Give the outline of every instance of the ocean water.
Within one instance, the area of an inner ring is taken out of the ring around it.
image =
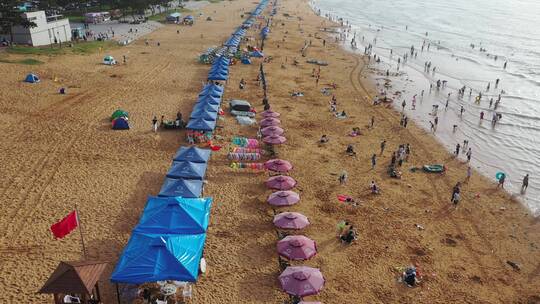
[[[529,208],[535,215],[540,215],[540,24],[537,20],[540,13],[540,0],[392,0],[315,0],[310,4],[324,15],[338,16],[349,22],[351,30],[344,45],[349,46],[355,32],[358,52],[363,53],[366,45],[372,44],[374,54],[381,57],[383,63],[371,65],[383,71],[397,72],[398,58],[401,62],[399,70],[405,74],[391,77],[395,89],[405,90],[402,97],[393,103],[400,107],[403,100],[407,102],[405,113],[428,130],[434,117],[431,113],[433,105],[438,105],[439,125],[434,135],[452,152],[456,144],[468,139],[472,152],[472,166],[494,181],[496,172],[507,173],[506,189]],[[494,104],[501,93],[501,101],[495,111],[503,117],[494,127],[491,122],[495,108],[489,106],[489,99],[494,98]],[[446,89],[429,91],[429,85],[439,80],[447,80]],[[525,195],[520,193],[521,181],[526,173],[530,174],[529,187]],[[423,71],[425,62],[430,62],[437,68],[435,73]],[[457,98],[457,90],[463,86],[467,87],[464,99]],[[412,96],[417,94],[416,109],[412,110]],[[479,104],[474,101],[480,91],[483,96]],[[403,65],[403,55],[409,53],[408,61]],[[410,55],[411,46],[415,47],[416,57]],[[450,92],[449,107],[444,108]],[[463,116],[459,115],[462,105],[465,110]],[[495,89],[495,79],[500,79],[499,85]],[[485,113],[484,120],[480,120],[481,111]],[[454,124],[458,126],[454,133],[453,128]],[[473,90],[469,98],[469,87]],[[421,98],[421,90],[426,91]]]

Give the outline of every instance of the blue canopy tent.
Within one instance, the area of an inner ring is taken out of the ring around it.
[[[212,198],[193,198],[171,197],[149,197],[145,208],[138,224],[133,231],[135,232],[157,234],[200,234],[205,233],[208,227],[209,218],[212,202]]]
[[[208,95],[199,95],[199,97],[196,103],[205,103],[215,105],[220,105],[221,101],[221,99],[222,98],[213,96],[210,94]]]
[[[140,284],[148,282],[154,282],[168,280],[195,282],[197,279],[199,271],[199,265],[205,241],[206,234],[184,235],[160,235],[136,232],[133,233],[118,262],[111,276],[111,281],[117,283]]]
[[[190,179],[203,180],[204,178],[207,166],[207,163],[196,163],[185,161],[173,161],[173,163],[166,175],[168,178],[183,179]]]
[[[218,120],[217,119],[217,112],[215,112],[207,111],[203,109],[199,109],[197,110],[190,113],[192,114],[188,117],[191,119],[196,119],[201,118],[205,120],[214,121]]]
[[[209,90],[204,90],[199,93],[199,97],[203,97],[210,96],[214,98],[221,98],[223,94],[223,92],[215,91],[208,89]]]
[[[240,27],[240,28],[237,29],[232,35],[236,36],[240,36],[241,37],[245,36],[246,32],[246,30]]]
[[[163,197],[172,197],[179,196],[189,198],[199,198],[202,194],[203,184],[202,180],[173,179],[165,178],[164,182],[158,195],[158,196]]]
[[[228,40],[222,45],[229,47],[227,46],[238,47],[241,42],[241,38],[239,36],[233,35],[228,38]]]
[[[188,129],[193,130],[208,131],[212,131],[214,130],[216,125],[216,121],[210,121],[198,118],[196,119],[191,119],[188,123],[186,127]]]
[[[177,152],[173,158],[174,161],[188,161],[198,163],[205,163],[209,160],[211,153],[211,149],[204,149],[193,146],[188,147],[182,146]]]
[[[201,118],[205,120],[212,121],[216,121],[217,119],[218,113],[216,112],[208,111],[204,110],[206,109],[200,108],[193,111],[192,112],[190,116],[190,119],[197,119]]]
[[[223,69],[224,70],[210,71],[210,73],[208,75],[208,80],[220,81],[224,81],[228,80],[228,68],[227,70]]]
[[[209,112],[218,112],[219,110],[219,106],[218,104],[214,104],[204,101],[202,102],[197,102],[194,106],[193,111],[197,110],[202,109]]]
[[[224,88],[223,86],[212,83],[209,83],[204,86],[200,93],[213,92],[218,92],[222,94],[224,92]]]

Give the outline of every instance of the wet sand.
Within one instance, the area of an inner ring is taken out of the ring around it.
[[[540,225],[521,205],[477,174],[462,189],[462,202],[457,210],[452,209],[449,201],[452,185],[465,177],[465,165],[453,159],[432,137],[411,122],[407,129],[399,128],[399,113],[364,101],[364,96],[373,96],[375,88],[368,76],[363,58],[345,52],[329,38],[323,48],[319,29],[325,21],[314,15],[304,1],[282,0],[264,52],[274,60],[266,66],[270,105],[279,112],[288,142],[278,149],[279,156],[294,163],[291,175],[299,181],[300,203],[285,210],[298,211],[308,216],[312,224],[302,233],[318,242],[319,255],[303,264],[321,268],[327,283],[321,295],[309,298],[329,303],[536,303],[540,286]],[[60,260],[73,260],[81,257],[78,233],[54,241],[47,227],[79,204],[90,258],[110,261],[109,272],[101,283],[106,303],[114,303],[115,295],[107,278],[141,213],[147,196],[157,194],[174,153],[183,142],[183,133],[169,132],[150,133],[152,115],[173,117],[178,109],[187,116],[210,66],[196,64],[196,54],[222,41],[241,23],[240,8],[252,9],[255,4],[244,0],[210,5],[203,10],[214,17],[214,22],[200,21],[176,34],[177,26],[166,26],[147,36],[154,45],[147,47],[141,41],[111,52],[114,57],[130,56],[128,64],[110,69],[99,64],[103,55],[53,57],[33,70],[45,79],[41,84],[31,86],[21,82],[30,67],[2,64],[0,99],[1,163],[0,189],[3,199],[0,223],[4,232],[0,244],[2,254],[0,288],[0,302],[38,302],[48,298],[34,294]],[[257,127],[241,127],[227,114],[220,133],[225,148],[211,158],[205,194],[215,197],[205,252],[208,268],[195,287],[193,303],[278,303],[288,297],[279,290],[275,232],[272,227],[272,210],[265,202],[270,193],[263,184],[269,174],[231,169],[225,155],[233,135],[255,136]],[[258,58],[253,65],[233,65],[224,98],[248,99],[261,111],[262,89],[256,86]],[[403,180],[390,179],[385,171],[392,151],[401,143],[411,143],[412,154],[403,167]],[[410,290],[397,282],[397,268],[417,262],[424,275],[421,286]],[[347,248],[336,240],[335,224],[344,218],[353,223],[359,232],[359,240]],[[121,133],[110,130],[107,117],[119,106],[131,113],[132,130]],[[321,95],[320,89],[329,82],[337,83],[338,110],[345,110],[350,118],[338,121],[329,111],[330,96]],[[409,167],[444,161],[450,170],[444,176],[408,172]],[[305,62],[310,57],[330,62],[322,69],[318,87],[310,74],[315,66]],[[370,155],[378,152],[382,138],[388,145],[375,170],[371,170]],[[355,209],[337,201],[337,194],[349,194],[362,202]],[[380,196],[369,195],[368,184],[373,179],[383,188]],[[68,90],[68,96],[56,95],[55,75]],[[347,184],[340,186],[337,179],[343,169],[350,175]],[[345,154],[346,145],[353,144],[358,154],[354,159]],[[299,52],[305,40],[313,40],[304,59]],[[327,134],[331,141],[322,147],[316,143],[322,134]],[[354,138],[346,136],[357,125],[364,134]],[[366,129],[370,117],[375,115],[375,129]],[[291,98],[291,91],[304,91],[305,97]],[[505,261],[518,263],[521,271],[514,271]],[[241,77],[248,83],[245,90],[237,89]],[[299,66],[291,65],[294,57],[300,62]]]

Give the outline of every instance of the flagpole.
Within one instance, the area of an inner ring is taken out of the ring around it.
[[[83,227],[80,221],[79,216],[79,212],[77,206],[77,204],[75,204],[75,208],[77,219],[77,223],[79,227],[80,237],[81,237],[81,241],[83,252],[84,259],[87,260],[87,253],[84,240],[83,233]]]

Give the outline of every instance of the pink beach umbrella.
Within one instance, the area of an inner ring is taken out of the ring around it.
[[[263,136],[278,136],[283,134],[284,132],[285,131],[281,128],[277,126],[270,126],[262,129],[261,132]]]
[[[276,135],[270,135],[272,136],[267,136],[263,138],[263,142],[267,144],[282,144],[286,142],[286,138],[282,136]]]
[[[295,192],[291,191],[279,191],[273,193],[268,197],[267,201],[270,205],[277,206],[290,206],[296,204],[300,199],[299,195]]]
[[[273,222],[276,227],[283,229],[302,229],[308,226],[310,223],[307,217],[301,213],[293,212],[284,212],[274,216]]]
[[[277,250],[280,255],[290,260],[307,260],[311,258],[316,255],[317,251],[316,242],[302,235],[291,235],[284,238],[277,243]]]
[[[268,170],[276,172],[286,172],[290,171],[293,167],[292,165],[289,161],[278,159],[271,159],[273,160],[269,160],[264,163],[264,167]]]
[[[280,113],[272,111],[273,110],[267,110],[261,113],[262,117],[267,118],[271,118],[269,117],[276,118],[280,116]]]
[[[279,176],[275,176],[270,178],[266,181],[266,186],[271,189],[282,190],[289,190],[295,187],[297,183],[292,177],[280,175]]]
[[[263,127],[273,126],[277,126],[280,125],[281,121],[279,119],[273,118],[266,118],[262,120],[261,119],[260,124]]]
[[[279,277],[281,287],[286,293],[297,296],[302,297],[318,294],[323,288],[325,281],[323,276],[319,269],[305,266],[288,266]]]

